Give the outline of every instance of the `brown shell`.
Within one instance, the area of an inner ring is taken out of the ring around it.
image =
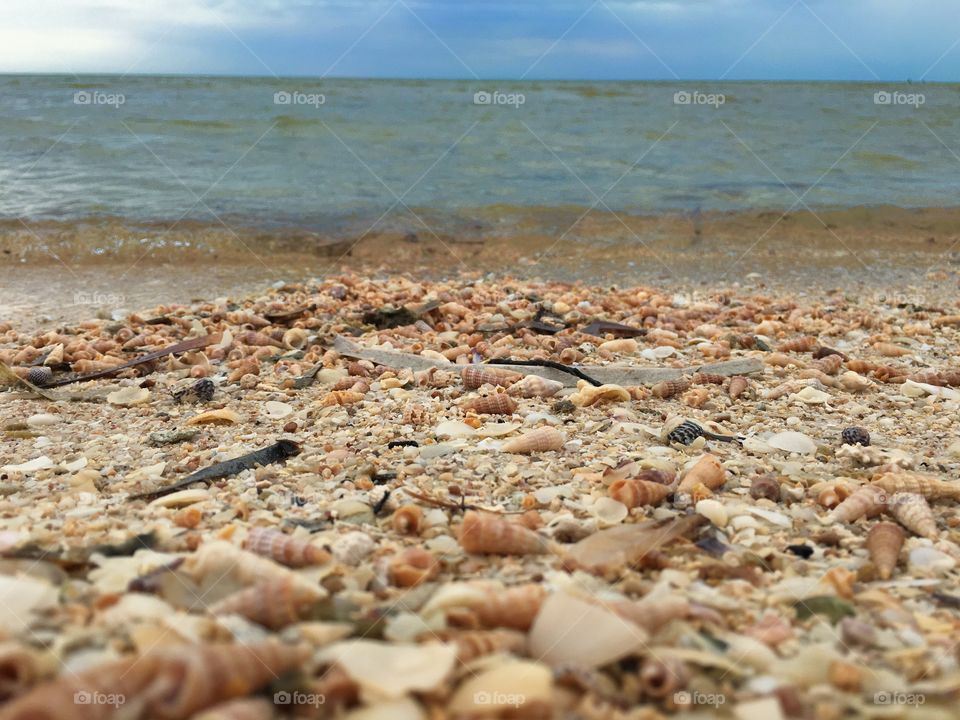
[[[933,511],[925,497],[914,493],[896,493],[889,498],[887,510],[899,523],[912,532],[919,536],[934,540],[939,537],[939,532]]]
[[[389,573],[391,581],[396,587],[413,587],[433,578],[439,573],[440,565],[437,559],[428,551],[419,546],[406,549],[392,558],[389,564]]]
[[[87,694],[118,695],[125,697],[124,707],[142,707],[141,717],[157,720],[185,720],[200,711],[229,699],[249,695],[284,673],[300,666],[307,656],[303,649],[273,642],[253,645],[221,644],[169,646],[155,649],[140,656],[110,662],[79,673],[64,672],[59,678],[37,686],[25,695],[7,705],[3,711],[3,720],[103,720],[114,715],[114,706],[94,703],[86,704],[75,702],[75,696]]]
[[[689,681],[691,675],[682,660],[670,657],[658,657],[654,653],[644,659],[639,671],[639,684],[645,695],[655,699],[672,698],[683,690]]]
[[[740,376],[734,376],[730,381],[728,388],[728,394],[730,398],[735,400],[746,391],[749,386],[749,381],[746,377]]]
[[[446,630],[435,634],[431,632],[422,638],[428,642],[437,639],[455,644],[458,661],[465,664],[477,658],[496,653],[503,652],[521,656],[525,654],[527,642],[525,634],[513,629],[496,629],[492,630]]]
[[[609,488],[610,497],[622,503],[629,509],[643,505],[657,505],[674,492],[668,485],[643,480],[627,478],[615,481]]]
[[[487,384],[504,387],[508,387],[521,379],[521,375],[514,372],[478,365],[467,365],[461,372],[461,378],[465,387],[469,389],[475,389]]]
[[[459,541],[462,548],[469,553],[514,555],[546,553],[547,547],[545,540],[534,532],[518,524],[506,520],[495,514],[472,511],[467,511],[464,516],[460,531]]]
[[[323,549],[306,541],[293,537],[282,532],[266,528],[253,528],[244,541],[243,547],[252,552],[271,559],[289,567],[303,567],[324,564],[330,560],[330,554]]]
[[[335,390],[328,393],[320,400],[319,405],[323,407],[342,406],[356,403],[361,401],[366,397],[364,393],[353,390]]]
[[[510,628],[527,632],[532,625],[546,596],[546,590],[541,583],[529,583],[508,588],[504,590],[483,595],[481,599],[471,602],[468,606],[472,616],[481,627],[490,628]]]
[[[419,535],[422,528],[423,520],[423,513],[419,506],[412,504],[406,504],[396,509],[392,517],[392,524],[395,531],[404,535]]]
[[[481,414],[498,414],[509,415],[515,413],[518,407],[517,403],[509,394],[500,392],[465,401],[461,404],[461,408],[466,411],[471,411]]]
[[[912,374],[907,376],[909,380],[920,383],[944,387],[955,387],[960,386],[960,370],[949,370],[935,371],[929,370]]]
[[[813,361],[807,366],[820,371],[827,375],[836,375],[842,366],[842,358],[838,355],[832,354]]]
[[[654,397],[665,399],[684,392],[690,387],[690,382],[686,380],[670,380],[659,382],[652,386],[651,393]]]
[[[888,495],[884,490],[874,485],[866,485],[859,488],[836,506],[827,517],[827,522],[851,523],[864,516],[879,513],[885,508]]]
[[[0,641],[0,703],[21,694],[34,685],[41,679],[50,674],[56,669],[56,662],[52,655],[47,663],[41,654],[31,648],[11,640],[12,641]]]
[[[712,490],[720,488],[725,482],[726,471],[716,456],[708,453],[702,456],[698,461],[686,474],[681,481],[677,489],[677,494],[690,494],[695,486],[701,483]]]
[[[276,717],[275,713],[276,705],[272,702],[264,698],[250,697],[252,698],[239,698],[215,705],[209,709],[194,716],[191,720],[272,720]]]
[[[232,594],[210,607],[210,612],[216,615],[237,614],[266,627],[276,630],[298,621],[309,606],[321,599],[322,595],[318,590],[314,590],[296,577],[291,577],[266,581]]]
[[[507,393],[512,396],[524,398],[533,398],[537,397],[544,398],[551,397],[557,394],[564,387],[563,383],[551,380],[535,375],[527,375],[517,382],[510,385],[507,390]]]
[[[524,433],[519,436],[506,441],[502,447],[503,452],[524,454],[529,453],[556,450],[562,448],[566,440],[564,434],[554,428],[545,426]]]
[[[867,535],[866,544],[871,560],[876,567],[881,580],[888,580],[892,575],[898,560],[905,537],[905,533],[899,525],[889,522],[879,522],[871,527]]]
[[[707,373],[699,372],[692,375],[691,382],[694,384],[711,384],[722,385],[727,380],[726,376],[713,373]]]
[[[896,473],[892,472],[883,474],[873,482],[874,486],[881,488],[891,495],[895,493],[914,493],[922,495],[929,500],[942,499],[960,499],[960,483],[952,483],[943,481],[931,476],[918,473],[902,472]]]
[[[910,350],[890,343],[878,342],[873,345],[874,350],[881,355],[888,357],[899,357],[913,354]]]
[[[769,475],[764,475],[753,480],[750,490],[750,496],[754,499],[758,499],[765,498],[774,502],[780,501],[781,489],[780,484],[776,477]]]
[[[777,347],[777,351],[782,352],[808,352],[812,351],[818,346],[818,342],[816,338],[812,336],[802,336],[780,343]]]

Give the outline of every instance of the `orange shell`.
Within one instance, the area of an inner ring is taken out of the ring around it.
[[[685,380],[669,380],[656,383],[651,389],[651,394],[655,397],[665,399],[681,393],[687,390],[690,386],[690,382]]]
[[[810,336],[802,336],[783,342],[777,346],[777,351],[782,352],[808,352],[813,350],[818,344],[817,338]]]
[[[842,365],[842,358],[838,355],[832,354],[813,361],[809,365],[809,367],[820,371],[828,375],[836,375],[839,371]]]
[[[283,579],[269,580],[234,593],[211,606],[210,610],[214,615],[237,614],[266,627],[277,630],[298,621],[306,608],[320,599],[323,595],[318,591],[310,588],[297,577]]]
[[[244,541],[244,548],[259,555],[267,557],[289,567],[303,567],[324,564],[330,560],[330,554],[321,548],[305,541],[275,530],[264,528],[253,528]]]
[[[440,565],[436,558],[428,551],[420,547],[413,547],[403,551],[391,559],[389,566],[389,573],[392,583],[398,587],[413,587],[434,577],[439,573]]]
[[[898,524],[887,522],[881,522],[874,525],[867,534],[866,545],[871,559],[877,569],[881,580],[887,580],[891,577],[898,560],[905,536],[903,529]]]
[[[394,513],[392,517],[392,524],[395,531],[401,534],[408,535],[418,535],[422,529],[423,517],[423,511],[416,505],[412,504],[408,504],[398,508]]]
[[[518,524],[510,522],[494,514],[468,511],[464,516],[460,531],[459,541],[462,548],[469,553],[514,555],[546,553],[547,547],[545,540],[534,532]]]
[[[726,376],[714,373],[707,373],[699,372],[692,375],[691,382],[694,384],[711,384],[722,385],[726,380]]]
[[[465,401],[461,404],[461,408],[466,411],[471,411],[482,414],[501,414],[508,415],[512,414],[517,410],[518,406],[516,402],[510,395],[500,392]]]
[[[725,481],[726,471],[716,456],[708,453],[704,455],[690,469],[682,479],[677,489],[677,494],[690,494],[697,485],[701,483],[711,490],[715,490],[721,487]]]
[[[882,489],[874,485],[866,485],[859,488],[848,497],[838,504],[827,517],[827,522],[834,522],[851,523],[864,516],[878,513],[886,507],[887,493]]]
[[[465,387],[469,389],[476,389],[486,384],[490,384],[496,386],[507,387],[521,379],[522,375],[510,371],[495,369],[488,366],[472,365],[467,365],[461,372],[461,378]]]
[[[668,485],[648,481],[628,478],[615,481],[609,488],[610,497],[622,503],[629,509],[643,505],[657,505],[674,492]]]
[[[562,448],[566,439],[563,433],[551,427],[541,427],[522,434],[505,442],[501,449],[505,452],[512,453],[527,453],[556,450]]]
[[[887,510],[902,526],[919,536],[934,540],[939,537],[939,532],[933,511],[926,499],[922,495],[911,493],[896,493],[889,498]]]
[[[472,603],[468,606],[481,627],[491,628],[502,627],[525,631],[529,630],[539,611],[546,594],[546,589],[540,583],[529,583],[508,588],[504,590],[484,595],[481,600]]]
[[[512,396],[526,398],[532,398],[537,397],[544,398],[551,397],[564,388],[563,383],[551,380],[535,375],[527,375],[515,383],[511,384],[507,389],[507,393]]]

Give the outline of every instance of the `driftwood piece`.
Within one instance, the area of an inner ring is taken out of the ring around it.
[[[717,374],[727,376],[754,374],[763,370],[762,360],[753,357],[716,363],[676,368],[650,368],[619,365],[597,366],[579,366],[581,370],[602,383],[625,386],[638,385],[651,385],[661,381],[678,379],[697,372]],[[459,366],[408,353],[365,348],[342,336],[336,336],[333,348],[342,355],[370,361],[380,365],[396,368],[409,368],[415,371],[427,370],[434,367],[458,370]],[[504,368],[524,375],[535,374],[571,387],[576,387],[577,378],[567,373],[558,371],[548,367],[533,367],[520,365],[496,364],[496,368]]]

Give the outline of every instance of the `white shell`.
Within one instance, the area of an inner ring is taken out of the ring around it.
[[[810,437],[803,433],[792,431],[777,433],[766,439],[766,444],[774,448],[788,452],[802,454],[815,454],[817,446],[815,442]]]
[[[39,470],[49,468],[54,466],[53,461],[48,457],[44,455],[20,464],[11,464],[0,467],[0,471],[11,472],[30,473]]]
[[[107,395],[107,401],[111,404],[119,406],[132,406],[146,403],[150,398],[150,391],[146,389],[133,386],[128,386]]]
[[[622,503],[610,497],[603,496],[597,499],[595,503],[590,507],[590,512],[599,522],[601,526],[605,526],[616,525],[622,522],[627,516],[629,512],[628,508]]]
[[[830,400],[831,396],[827,393],[810,386],[808,386],[791,396],[793,399],[798,400],[807,404],[822,404]]]
[[[718,527],[725,527],[728,520],[728,513],[724,505],[719,501],[709,498],[698,501],[694,509],[698,514],[706,518],[714,525]]]
[[[291,406],[285,403],[277,401],[268,401],[264,403],[264,410],[266,415],[271,418],[277,418],[277,419],[286,417],[294,412],[294,408]]]
[[[392,644],[359,639],[340,642],[321,652],[321,661],[335,662],[367,693],[377,697],[400,698],[413,691],[428,692],[440,685],[455,667],[456,651],[454,645],[430,644]]]
[[[477,435],[477,431],[472,427],[460,421],[454,420],[449,420],[440,423],[434,430],[434,434],[438,437],[450,437],[454,438],[461,437],[473,437]]]

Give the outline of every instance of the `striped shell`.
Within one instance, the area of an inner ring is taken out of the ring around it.
[[[488,366],[474,365],[466,365],[461,372],[461,378],[465,387],[469,389],[476,389],[486,384],[497,386],[508,387],[521,379],[521,375],[510,371],[495,369]]]
[[[274,712],[276,708],[275,704],[263,698],[252,697],[250,698],[241,698],[224,702],[194,716],[191,720],[272,720],[276,717]]]
[[[651,394],[655,397],[665,399],[686,391],[690,386],[690,382],[686,380],[669,380],[656,383],[651,389]]]
[[[459,541],[462,548],[468,553],[514,555],[546,553],[547,545],[544,539],[534,532],[520,525],[506,520],[494,514],[474,511],[468,511],[464,516],[460,531]]]
[[[609,496],[620,502],[628,508],[632,508],[644,505],[656,505],[672,494],[673,490],[670,486],[648,481],[628,478],[615,481],[609,488]]]
[[[818,346],[818,342],[816,338],[812,336],[802,336],[780,343],[777,347],[777,351],[782,352],[811,352]]]
[[[264,528],[253,528],[244,541],[243,547],[252,552],[271,559],[286,566],[296,568],[324,564],[330,560],[330,556],[328,552],[317,546],[305,541],[275,530]]]
[[[899,357],[913,354],[910,350],[890,343],[878,342],[873,345],[874,350],[881,355],[888,357]]]
[[[419,506],[412,504],[407,504],[400,507],[393,513],[392,520],[392,524],[395,531],[404,535],[418,535],[422,529],[423,521],[423,513]]]
[[[832,354],[813,361],[809,363],[808,367],[818,370],[828,375],[836,375],[839,371],[842,365],[842,358],[838,355]]]
[[[283,628],[301,619],[302,615],[307,608],[322,598],[322,592],[309,587],[305,582],[297,582],[298,578],[289,578],[269,580],[233,593],[210,607],[210,612],[216,615],[238,614],[254,622],[274,630]]]
[[[922,495],[929,500],[942,499],[960,499],[960,483],[945,482],[934,477],[917,473],[901,472],[903,473],[887,473],[882,475],[872,483],[876,486],[883,489],[889,494],[900,493],[916,493]]]
[[[896,493],[889,498],[887,510],[899,523],[916,535],[933,540],[939,538],[939,532],[933,511],[926,499],[921,495],[910,493]]]
[[[499,414],[510,415],[517,411],[518,406],[515,400],[506,393],[495,393],[493,394],[484,396],[466,401],[461,404],[461,408],[467,411],[471,411],[481,414]]]
[[[747,390],[749,386],[749,381],[746,377],[740,376],[736,376],[731,379],[728,388],[728,394],[730,398],[735,400]]]
[[[905,533],[899,525],[889,522],[881,522],[874,525],[867,534],[866,546],[872,562],[876,566],[880,580],[887,580],[891,577],[896,566],[905,537]]]
[[[837,505],[826,518],[826,522],[831,522],[851,523],[864,516],[878,513],[885,508],[888,493],[874,485],[866,485],[859,488]]]
[[[726,471],[716,456],[708,453],[702,456],[690,469],[682,479],[677,489],[677,494],[690,494],[695,486],[701,483],[712,490],[716,490],[724,484]]]
[[[537,452],[559,450],[566,441],[564,434],[551,427],[541,427],[522,434],[505,442],[501,448],[503,452],[523,454]]]
[[[286,349],[296,350],[303,348],[307,342],[308,334],[306,330],[302,328],[292,328],[285,331],[282,338],[282,343]]]
[[[429,633],[424,639],[428,641],[438,639],[454,644],[457,651],[457,660],[461,663],[465,664],[477,658],[496,653],[510,653],[521,656],[525,653],[527,642],[525,634],[511,629],[496,629],[492,630],[449,630],[436,633]]]
[[[10,703],[3,710],[3,720],[102,720],[118,716],[111,705],[76,702],[75,697],[92,694],[123,696],[125,700],[121,708],[138,708],[142,711],[135,716],[157,720],[185,720],[200,711],[230,699],[247,695],[265,686],[277,677],[301,665],[307,655],[302,649],[273,642],[252,645],[232,644],[189,644],[156,648],[140,656],[113,661],[78,673],[65,672],[57,679],[37,686],[25,695]]]
[[[692,375],[691,382],[694,384],[712,384],[721,385],[727,380],[726,376],[713,373],[705,373],[699,372]]]
[[[538,582],[511,587],[497,592],[484,593],[476,600],[467,605],[473,617],[480,627],[493,628],[499,627],[527,631],[532,625],[546,596],[546,589]]]
[[[229,578],[242,585],[251,585],[270,580],[279,580],[291,578],[306,582],[287,568],[269,559],[237,547],[226,541],[205,542],[196,552],[186,558],[178,571],[184,573],[199,583],[206,579],[223,580]]]
[[[551,380],[535,375],[527,375],[518,381],[510,385],[507,390],[508,394],[515,397],[530,398],[539,397],[544,398],[551,397],[560,391],[564,387],[563,383]]]
[[[433,578],[439,573],[440,565],[437,559],[428,551],[421,547],[413,547],[402,551],[390,560],[388,570],[391,582],[398,587],[413,587]]]
[[[907,376],[909,380],[920,383],[944,387],[955,387],[960,386],[960,370],[951,370],[935,371],[929,370],[912,374]]]

